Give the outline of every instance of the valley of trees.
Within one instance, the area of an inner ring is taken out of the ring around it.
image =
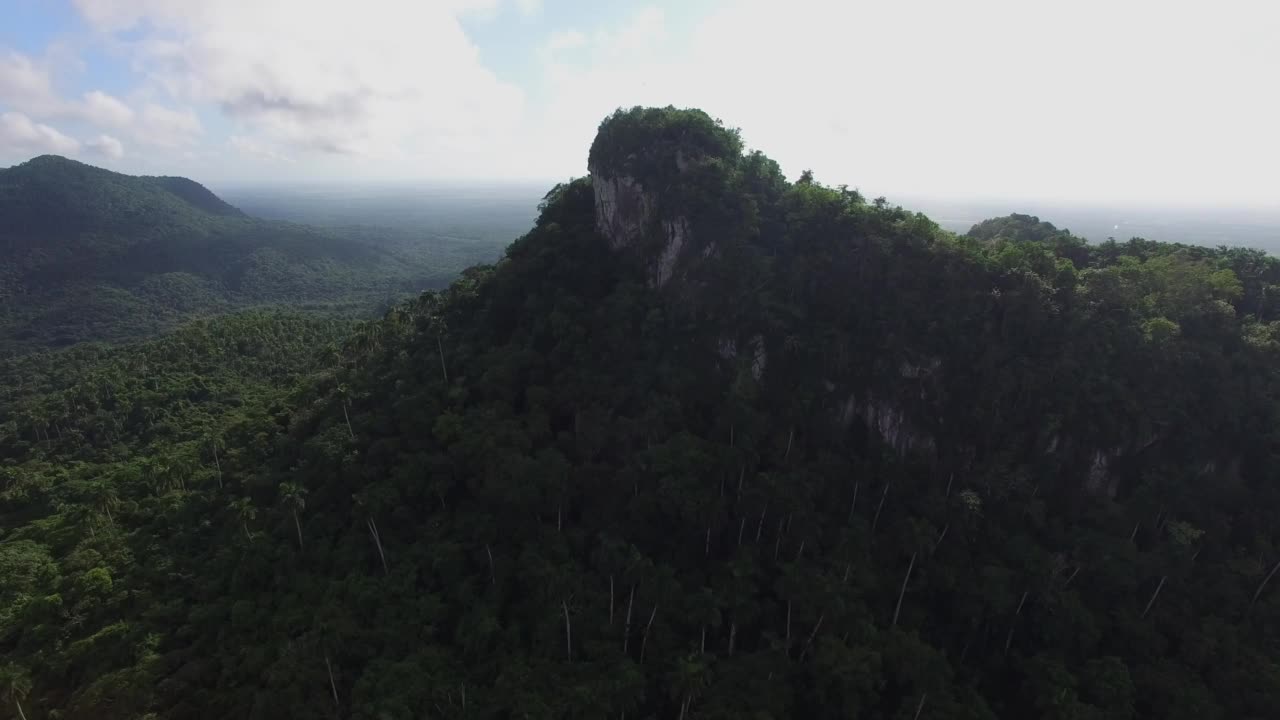
[[[1280,398],[1280,262],[1262,252],[1133,241],[1089,244],[1034,217],[1012,215],[955,236],[923,216],[805,176],[788,183],[775,163],[700,111],[633,108],[606,119],[591,151],[591,175],[551,189],[535,224],[496,264],[471,268],[446,288],[397,305],[375,322],[266,310],[198,321],[149,341],[26,353],[0,362],[0,717],[79,719],[206,718],[863,718],[869,720],[1222,720],[1274,718],[1280,686],[1280,458],[1276,457]],[[643,196],[600,202],[606,188],[642,188]]]

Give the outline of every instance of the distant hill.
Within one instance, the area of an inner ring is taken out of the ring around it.
[[[215,215],[244,216],[243,212],[227,203],[203,186],[187,178],[167,176],[144,178],[151,181],[195,207]]]
[[[436,271],[412,244],[322,230],[298,224],[262,220],[248,216],[193,180],[180,177],[136,177],[113,172],[57,156],[42,156],[0,172],[0,354],[91,340],[116,340],[151,335],[189,317],[256,305],[287,303],[365,308],[391,297],[442,284],[449,276]]]

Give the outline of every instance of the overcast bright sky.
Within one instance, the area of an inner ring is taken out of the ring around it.
[[[205,182],[560,179],[585,173],[587,150],[599,120],[619,105],[697,106],[741,129],[747,143],[777,159],[791,178],[810,167],[823,182],[856,186],[870,193],[1072,201],[1229,203],[1275,206],[1280,202],[1280,4],[1274,0],[885,0],[722,2],[691,0],[646,3],[540,0],[0,0],[0,167],[43,153],[59,153],[125,172],[183,174]]]

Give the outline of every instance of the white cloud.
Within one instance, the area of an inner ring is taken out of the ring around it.
[[[99,90],[87,91],[79,101],[63,98],[56,90],[49,60],[39,61],[18,52],[10,51],[0,58],[0,105],[34,118],[58,120],[85,121],[100,127],[120,128],[128,125],[133,118],[133,111],[121,100]],[[50,52],[55,55],[65,55],[65,49],[53,45]],[[68,58],[62,57],[61,64],[68,64]]]
[[[90,151],[103,157],[113,160],[118,160],[124,158],[124,146],[120,140],[111,136],[105,134],[101,134],[95,138],[85,142],[85,148]]]
[[[533,0],[369,0],[355,12],[350,4],[307,0],[73,0],[99,40],[124,53],[138,74],[139,86],[117,98],[93,93],[71,101],[58,100],[51,74],[55,61],[0,54],[0,107],[47,123],[88,122],[129,142],[131,162],[155,144],[157,163],[182,156],[167,149],[200,150],[228,175],[251,158],[289,157],[294,173],[351,178],[434,177],[560,177],[585,171],[586,151],[600,120],[620,105],[698,106],[742,129],[747,142],[776,158],[793,177],[810,166],[823,182],[851,184],[873,194],[1005,195],[1063,199],[1273,201],[1280,189],[1272,168],[1280,166],[1280,96],[1268,91],[1280,61],[1280,9],[1268,0],[1219,0],[1210,13],[1201,0],[1079,0],[1068,5],[1007,0],[902,0],[800,0],[787,4],[764,0],[658,7],[628,6],[621,20],[605,26],[560,27],[535,44],[526,62],[536,67],[535,81],[521,89],[494,76],[459,23],[541,10]]]
[[[6,112],[0,115],[0,155],[76,154],[81,146],[78,141],[47,125],[32,121],[27,115],[17,112]]]
[[[243,155],[254,158],[284,162],[294,162],[293,159],[281,153],[277,150],[253,138],[233,134],[228,140],[228,145]]]
[[[84,94],[81,107],[84,118],[95,125],[120,128],[128,126],[134,120],[134,111],[122,101],[101,91],[96,90]]]
[[[542,0],[516,0],[516,4],[519,11],[523,16],[528,17],[539,14],[542,10],[543,5]]]
[[[140,113],[135,135],[138,141],[151,145],[164,148],[173,148],[194,144],[203,131],[203,127],[197,115],[190,109],[176,110],[153,103],[146,104]]]
[[[1280,195],[1280,144],[1273,135],[1280,122],[1280,95],[1268,91],[1280,62],[1280,7],[1255,0],[1223,0],[1210,11],[1190,0],[1084,0],[1059,6],[1018,0],[880,2],[744,0],[721,5],[692,25],[675,25],[657,9],[639,10],[618,25],[587,33],[589,44],[571,53],[547,53],[544,76],[550,94],[542,104],[536,164],[580,172],[582,154],[599,120],[618,106],[671,104],[698,107],[743,129],[746,141],[775,157],[792,176],[811,166],[822,181],[860,186],[869,192],[1058,198],[1071,200],[1271,202]]]
[[[14,51],[9,51],[0,57],[0,104],[37,116],[56,112],[61,104],[54,91],[50,72],[46,67],[27,56]]]
[[[425,3],[414,0],[370,0],[353,13],[349,4],[302,0],[195,0],[178,4],[162,0],[77,0],[77,5],[91,25],[106,33],[131,32],[114,36],[129,46],[152,87],[185,103],[215,106],[237,125],[237,134],[265,146],[279,145],[300,153],[354,155],[395,160],[432,158],[440,172],[463,168],[498,135],[512,133],[522,113],[522,93],[499,80],[480,63],[478,52],[460,27],[455,13],[494,6],[486,2]]]
[[[552,33],[545,45],[546,50],[553,53],[562,50],[581,48],[587,44],[587,39],[586,35],[579,31],[571,29],[570,30],[560,31]]]

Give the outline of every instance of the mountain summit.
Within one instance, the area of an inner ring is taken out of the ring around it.
[[[135,225],[142,219],[154,224],[196,225],[204,215],[243,217],[243,213],[223,201],[199,183],[181,177],[138,177],[121,174],[55,155],[44,155],[0,171],[0,205],[5,211],[0,217],[0,232],[53,232],[84,228],[98,231]]]

